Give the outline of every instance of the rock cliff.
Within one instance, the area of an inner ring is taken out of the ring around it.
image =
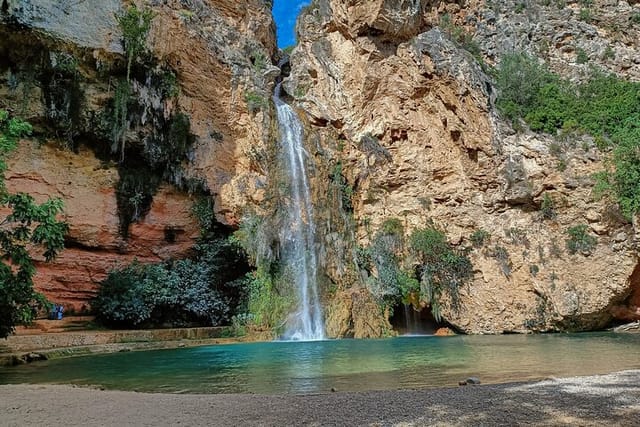
[[[593,174],[604,169],[610,153],[599,151],[593,138],[572,133],[561,138],[515,129],[496,112],[496,87],[490,70],[506,52],[524,51],[543,59],[553,71],[574,81],[584,80],[593,66],[635,81],[640,79],[638,52],[640,5],[633,0],[491,2],[478,0],[314,0],[298,19],[298,44],[291,54],[291,73],[283,86],[303,119],[311,168],[327,333],[331,336],[375,337],[390,333],[389,311],[380,309],[369,276],[359,263],[360,249],[367,247],[388,219],[399,219],[406,234],[428,224],[445,232],[452,246],[470,256],[474,277],[460,289],[460,305],[444,295],[441,316],[452,326],[467,333],[487,333],[597,329],[615,321],[640,319],[639,221],[627,221],[613,200],[595,197]],[[11,191],[27,191],[38,198],[63,197],[71,229],[66,249],[53,265],[39,264],[36,286],[54,301],[82,311],[109,269],[137,258],[144,263],[188,255],[200,229],[190,210],[196,200],[212,200],[217,221],[233,229],[248,211],[277,217],[278,171],[274,168],[276,129],[270,95],[280,71],[270,61],[277,56],[269,2],[261,0],[74,1],[4,0],[0,12],[0,108],[9,109],[35,124],[35,138],[22,144],[11,160],[6,182]],[[152,12],[149,33],[142,51],[129,55],[126,30],[118,21],[133,6]],[[597,244],[588,250],[568,251],[568,228],[582,224]],[[481,232],[481,245],[471,237]]]
[[[40,264],[35,279],[37,289],[69,309],[85,310],[99,283],[109,270],[137,258],[144,262],[187,256],[200,231],[191,213],[192,204],[201,197],[211,198],[219,223],[237,225],[244,205],[259,203],[265,176],[256,166],[252,153],[268,143],[271,130],[271,113],[267,102],[278,70],[270,64],[275,51],[275,33],[269,5],[261,0],[223,1],[164,1],[142,2],[92,0],[68,2],[37,0],[4,0],[0,14],[0,108],[8,109],[35,124],[34,140],[24,142],[11,160],[6,182],[10,191],[25,191],[39,198],[60,197],[65,201],[65,217],[71,228],[65,252],[52,264]],[[137,4],[139,11],[150,10],[151,25],[143,50],[133,59],[130,73],[127,67],[127,30],[117,21]],[[113,123],[121,110],[125,110],[121,129],[115,129]],[[128,88],[123,100],[119,88]]]
[[[330,169],[338,165],[349,189],[349,202],[353,205],[352,222],[342,222],[354,233],[352,242],[325,234],[327,272],[339,290],[333,301],[344,299],[341,283],[357,283],[356,288],[366,288],[352,253],[358,245],[365,246],[387,218],[399,218],[407,231],[433,223],[458,247],[471,247],[470,235],[481,229],[491,236],[482,248],[474,248],[469,254],[474,266],[474,279],[460,290],[461,303],[458,309],[445,302],[442,317],[458,329],[470,333],[524,332],[530,330],[584,330],[604,327],[615,318],[638,318],[638,229],[622,217],[614,203],[593,196],[593,173],[604,169],[606,158],[589,137],[573,136],[564,140],[525,131],[517,132],[499,116],[495,107],[495,86],[480,62],[497,63],[501,54],[517,49],[543,56],[557,73],[580,80],[589,66],[598,66],[637,81],[640,68],[635,54],[640,26],[631,22],[640,11],[637,3],[594,1],[586,13],[578,2],[507,2],[314,0],[298,20],[298,44],[291,56],[292,72],[284,87],[309,119],[307,132],[318,170],[318,181],[326,180]],[[593,250],[571,254],[566,248],[567,228],[580,224],[588,225],[588,233],[598,240]],[[360,321],[356,312],[333,315],[330,309],[329,330],[343,331],[341,325]],[[545,197],[554,204],[553,218],[544,220],[541,208]],[[326,183],[316,196],[323,201],[327,198]],[[580,63],[586,54],[589,64]]]

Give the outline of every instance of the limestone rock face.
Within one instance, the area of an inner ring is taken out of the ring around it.
[[[42,202],[51,197],[61,197],[65,203],[64,219],[71,225],[67,239],[66,248],[53,263],[44,263],[42,257],[36,256],[37,273],[34,279],[37,289],[45,294],[51,301],[64,304],[67,310],[85,311],[88,307],[88,300],[94,296],[98,285],[111,269],[122,267],[136,259],[143,263],[188,256],[194,241],[199,235],[199,226],[189,212],[193,202],[188,195],[182,194],[168,187],[162,188],[154,198],[150,211],[142,221],[132,226],[129,239],[125,240],[120,237],[115,189],[114,185],[118,178],[117,171],[103,167],[90,151],[84,150],[77,154],[31,142],[23,141],[10,162],[7,177],[8,189],[13,192],[26,192],[35,197],[37,202]]]
[[[366,246],[385,218],[400,218],[407,232],[432,222],[446,233],[453,244],[468,248],[472,232],[485,229],[492,237],[481,247],[470,252],[475,271],[473,280],[460,290],[462,305],[456,310],[444,300],[443,317],[456,328],[469,333],[525,332],[531,330],[583,330],[603,327],[616,316],[634,316],[637,281],[632,274],[638,265],[634,226],[622,217],[613,202],[593,197],[593,173],[604,169],[604,158],[590,138],[572,135],[564,140],[514,130],[499,118],[494,106],[495,91],[491,78],[485,74],[476,59],[447,36],[447,32],[437,26],[445,12],[454,22],[471,23],[487,6],[479,2],[401,2],[363,2],[343,0],[315,0],[298,20],[298,45],[291,54],[292,72],[284,87],[309,119],[307,134],[317,167],[317,187],[337,163],[353,193],[352,245],[326,232],[324,261],[330,278],[339,287],[365,289],[365,277],[354,278],[355,256],[344,256],[358,244]],[[567,229],[578,224],[588,225],[588,233],[597,238],[597,245],[591,251],[572,254],[567,248]],[[497,46],[491,52],[508,52],[510,37],[502,40],[497,20],[486,19],[495,30],[490,37],[478,30],[478,44]],[[354,325],[359,314],[331,308],[328,330],[345,331],[346,317]],[[570,28],[582,28],[576,13],[558,15]],[[555,212],[546,219],[540,211],[544,197],[551,198]],[[331,192],[324,189],[315,192],[321,206],[330,206]],[[421,10],[421,22],[416,21],[413,6]],[[403,20],[407,23],[404,33],[395,24]],[[345,297],[338,291],[334,301]],[[520,31],[515,22],[509,28]],[[636,67],[627,74],[633,78]]]
[[[82,46],[119,52],[123,51],[117,36],[115,14],[121,10],[121,0],[50,1],[36,0],[6,0],[3,14],[21,25],[31,27]]]
[[[228,225],[237,225],[245,206],[260,202],[266,175],[254,158],[270,141],[272,115],[268,102],[276,75],[271,60],[275,52],[275,32],[269,6],[262,0],[226,0],[133,2],[140,8],[150,7],[154,13],[147,44],[149,55],[137,59],[151,63],[146,82],[140,66],[133,64],[129,124],[122,140],[123,157],[132,155],[129,146],[152,158],[149,148],[158,134],[167,134],[171,120],[178,112],[188,117],[193,145],[178,168],[166,177],[155,194],[148,213],[131,224],[126,240],[121,234],[115,191],[120,175],[109,127],[117,82],[124,79],[126,68],[121,34],[116,18],[132,3],[116,0],[90,1],[6,0],[0,12],[0,56],[0,106],[32,122],[41,145],[25,140],[11,158],[6,184],[11,191],[27,191],[39,200],[59,196],[65,203],[65,217],[71,228],[66,249],[53,264],[39,264],[35,281],[37,290],[68,308],[83,310],[108,271],[136,259],[144,263],[188,256],[200,230],[190,211],[195,199],[188,191],[192,182],[210,192],[218,221]]]
[[[365,1],[361,0],[341,1],[330,1],[330,6],[333,13],[333,22],[339,30],[353,37],[374,33],[390,40],[407,39],[418,34],[423,24],[422,15],[426,0],[383,0]]]

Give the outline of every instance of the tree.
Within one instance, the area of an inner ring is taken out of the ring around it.
[[[32,278],[35,272],[35,263],[29,252],[32,247],[39,247],[44,250],[43,255],[47,262],[52,260],[64,246],[64,237],[68,230],[68,224],[57,220],[56,216],[63,211],[63,202],[59,199],[51,199],[39,205],[30,195],[23,193],[12,194],[8,192],[4,183],[4,173],[6,169],[6,156],[15,149],[18,139],[31,133],[32,129],[30,124],[16,118],[10,118],[7,111],[0,110],[0,210],[10,212],[4,217],[0,217],[0,338],[5,338],[12,332],[17,324],[29,323],[33,318],[38,307],[46,303],[44,296],[34,291]]]

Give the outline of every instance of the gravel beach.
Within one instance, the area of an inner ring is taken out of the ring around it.
[[[54,425],[77,426],[131,425],[140,426],[179,425],[192,426],[292,426],[296,425],[347,426],[371,425],[376,426],[472,426],[519,425],[640,426],[640,370],[631,370],[606,375],[553,379],[538,382],[491,385],[470,385],[451,388],[344,393],[340,392],[309,395],[211,395],[151,394],[101,390],[60,385],[0,385],[0,426],[49,426]]]

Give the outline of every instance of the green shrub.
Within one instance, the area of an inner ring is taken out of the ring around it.
[[[544,193],[543,199],[541,203],[540,211],[542,215],[542,218],[547,220],[552,219],[556,217],[555,204],[551,198],[548,193]]]
[[[342,163],[338,161],[335,164],[332,169],[330,179],[334,186],[338,194],[341,206],[344,211],[349,213],[353,212],[352,198],[354,193],[353,187],[347,181],[342,172]]]
[[[582,8],[579,13],[579,20],[580,20],[590,24],[593,19],[593,14],[591,10],[591,9],[586,8]]]
[[[245,285],[248,290],[248,298],[247,311],[250,321],[250,325],[260,328],[265,328],[273,331],[279,333],[285,322],[288,315],[295,304],[295,292],[293,288],[285,289],[281,287],[288,282],[281,279],[280,274],[268,271],[263,268],[258,268],[256,271],[248,274],[245,279]]]
[[[483,229],[478,229],[473,232],[470,237],[473,246],[477,248],[484,246],[485,242],[486,242],[490,239],[491,235],[489,232]]]
[[[116,20],[123,36],[122,43],[124,47],[127,58],[127,81],[130,81],[131,68],[133,63],[139,56],[145,52],[146,48],[146,41],[151,26],[151,22],[155,14],[149,9],[140,10],[134,3],[124,12],[116,15]]]
[[[15,117],[11,118],[6,110],[0,110],[0,338],[5,338],[12,333],[16,325],[30,323],[35,317],[39,309],[46,308],[47,302],[44,296],[34,291],[32,278],[36,271],[36,264],[31,254],[37,250],[42,250],[41,256],[48,263],[64,248],[64,237],[68,230],[68,224],[57,220],[57,216],[63,212],[63,202],[59,199],[50,199],[41,204],[37,204],[32,196],[25,193],[8,193],[4,181],[7,155],[14,150],[19,139],[32,134],[32,125]]]
[[[251,91],[245,93],[245,102],[246,100],[248,110],[252,113],[255,113],[267,107],[268,103],[267,99],[256,92]]]
[[[579,47],[576,51],[576,62],[579,64],[584,64],[588,62],[589,58],[585,50]]]
[[[444,233],[434,228],[417,229],[410,235],[409,244],[411,252],[418,262],[418,269],[420,281],[421,299],[432,307],[432,313],[437,321],[441,320],[440,302],[443,294],[448,294],[454,309],[459,308],[459,289],[467,281],[473,277],[473,266],[467,255],[451,246],[447,241]]]
[[[149,326],[169,324],[176,326],[193,324],[216,325],[228,322],[244,303],[245,296],[239,279],[246,271],[244,259],[236,246],[224,240],[217,240],[196,245],[196,258],[146,265],[135,262],[123,268],[112,271],[102,283],[98,294],[91,304],[98,319],[105,324],[118,327]]]
[[[506,117],[513,121],[524,117],[531,112],[539,101],[543,88],[547,87],[545,95],[552,95],[555,90],[558,79],[554,76],[534,58],[525,54],[514,53],[502,56],[496,75],[496,81],[500,96],[497,100],[497,107]]]
[[[385,306],[391,306],[402,297],[399,286],[403,272],[401,266],[404,241],[403,237],[404,229],[400,220],[392,218],[384,221],[383,225],[373,238],[369,251],[371,263],[375,268],[375,275],[371,280],[369,284],[373,294],[380,303]]]
[[[596,73],[585,83],[576,86],[553,75],[533,59],[523,54],[511,54],[504,57],[496,76],[496,80],[499,90],[498,107],[505,116],[513,121],[522,118],[527,122],[532,130],[555,133],[564,128],[587,133],[594,136],[598,146],[603,148],[613,145],[614,151],[613,161],[615,170],[607,179],[625,215],[629,218],[640,209],[640,188],[637,184],[638,169],[637,154],[640,144],[640,83],[623,80],[616,76]],[[558,166],[566,167],[566,160]]]
[[[595,247],[597,243],[597,238],[588,234],[588,226],[583,224],[571,227],[566,232],[569,237],[566,241],[566,247],[571,254],[574,254],[578,252],[587,253],[591,252]]]

